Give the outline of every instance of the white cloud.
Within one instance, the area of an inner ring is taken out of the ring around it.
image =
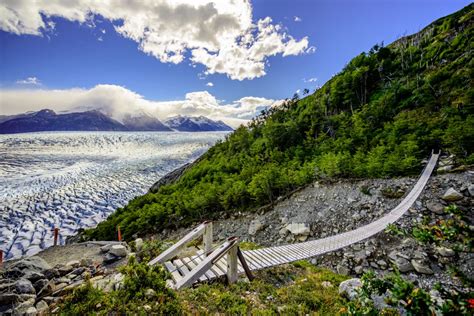
[[[22,0],[5,0],[0,5],[0,30],[16,34],[42,35],[56,26],[50,21],[51,17],[58,17],[95,27],[94,18],[99,15],[113,23],[116,31],[124,37],[137,42],[140,50],[166,63],[180,63],[185,59],[186,53],[191,52],[191,62],[205,65],[207,74],[220,73],[237,80],[251,79],[264,76],[267,57],[279,54],[283,56],[296,55],[308,52],[308,37],[297,40],[285,32],[282,26],[273,23],[269,17],[253,22],[253,9],[249,0],[196,0],[192,1],[178,0],[106,1],[85,0],[65,1],[38,0],[34,1]]]
[[[308,83],[312,83],[317,81],[317,78],[310,78],[308,79],[303,79],[304,82]]]
[[[78,88],[59,90],[37,89],[6,89],[0,90],[1,114],[8,115],[38,110],[46,108],[61,112],[80,111],[98,109],[120,121],[125,115],[138,113],[142,111],[153,115],[162,120],[179,114],[193,116],[203,115],[213,119],[222,120],[234,127],[244,123],[260,113],[262,109],[281,103],[281,100],[276,100],[259,97],[247,96],[230,103],[225,103],[206,91],[188,92],[183,100],[165,101],[148,100],[136,93],[121,86],[102,84],[89,89]]]
[[[294,21],[297,22],[301,22],[302,20],[300,17],[296,16],[294,16]]]
[[[25,79],[16,81],[17,84],[28,85],[41,85],[41,84],[40,80],[36,77],[28,77]]]
[[[211,82],[207,82],[209,83],[206,83],[206,86],[212,87],[215,85]]]

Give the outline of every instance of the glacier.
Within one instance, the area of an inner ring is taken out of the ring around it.
[[[53,231],[55,227],[60,229],[59,243],[63,244],[67,236],[74,235],[79,229],[94,227],[114,211],[136,196],[146,193],[150,186],[168,172],[198,157],[217,141],[224,138],[227,133],[223,132],[182,133],[170,132],[42,132],[10,135],[0,135],[0,248],[7,260],[37,253],[53,244]]]

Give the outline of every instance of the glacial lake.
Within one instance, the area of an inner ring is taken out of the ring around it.
[[[217,141],[224,138],[227,132],[180,133],[176,132],[44,132],[34,133],[0,135],[0,246],[7,260],[25,255],[32,255],[53,244],[53,229],[57,226],[60,230],[60,243],[64,243],[67,236],[75,234],[78,229],[93,227],[103,220],[117,208],[123,206],[134,197],[145,193],[162,176],[183,164],[195,159],[204,152]]]

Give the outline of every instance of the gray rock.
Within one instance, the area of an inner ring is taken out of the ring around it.
[[[436,247],[436,249],[437,253],[444,257],[451,257],[455,255],[455,251],[449,248],[445,247]]]
[[[104,253],[110,252],[109,251],[113,245],[114,244],[108,244],[106,245],[105,245],[101,247],[100,246],[100,250],[103,254]]]
[[[142,238],[138,238],[136,239],[135,240],[135,247],[137,251],[140,251],[143,247],[143,245],[144,243]]]
[[[80,265],[80,261],[78,260],[72,260],[74,261],[70,261],[66,263],[66,266],[70,266],[74,268],[76,268]]]
[[[310,228],[308,224],[304,223],[291,223],[286,226],[286,229],[292,234],[296,236],[303,235],[304,235],[308,236],[310,233]]]
[[[40,300],[36,305],[36,309],[38,313],[38,314],[43,315],[47,315],[49,312],[49,307],[47,303],[44,300]]]
[[[349,275],[350,273],[350,269],[345,266],[340,264],[336,266],[337,273],[344,275]]]
[[[149,299],[150,299],[156,296],[156,292],[152,289],[150,288],[146,290],[145,293],[145,297]]]
[[[110,248],[109,253],[117,257],[123,257],[127,256],[128,252],[127,248],[125,246],[121,245],[114,245]]]
[[[436,214],[438,214],[440,215],[444,213],[444,207],[441,203],[435,202],[429,201],[431,202],[427,202],[426,205],[427,209]]]
[[[120,259],[120,257],[118,257],[109,253],[106,253],[104,257],[103,261],[105,264],[109,264],[114,262]]]
[[[24,313],[25,316],[36,316],[38,313],[36,308],[32,306],[32,307],[27,308],[25,312]]]
[[[17,273],[17,277],[23,277],[28,278],[33,275],[37,273],[42,273],[47,270],[51,269],[51,267],[45,260],[40,257],[36,256],[24,258],[19,260],[8,267],[8,271],[7,272],[11,271]]]
[[[474,197],[474,184],[470,184],[467,189],[470,196],[473,197]]]
[[[423,261],[417,260],[411,260],[411,263],[414,268],[416,272],[424,274],[432,274],[434,273],[429,266],[424,264]]]
[[[15,289],[17,293],[22,294],[34,294],[37,292],[36,291],[31,282],[32,281],[30,281],[26,279],[20,279],[15,282]]]
[[[339,294],[344,297],[349,298],[347,299],[352,300],[356,298],[358,294],[358,289],[361,288],[362,284],[360,279],[358,278],[354,278],[341,282],[339,286]]]
[[[401,273],[405,273],[413,270],[414,268],[411,262],[406,259],[402,257],[397,257],[393,262],[397,268]]]
[[[354,272],[358,275],[359,275],[363,273],[363,267],[361,266],[357,266],[354,268]]]
[[[452,202],[460,200],[463,198],[463,195],[455,190],[454,188],[449,188],[444,194],[442,197],[443,200],[450,202]]]
[[[252,236],[256,235],[259,231],[263,229],[263,225],[259,219],[256,219],[251,221],[249,227],[248,234]]]

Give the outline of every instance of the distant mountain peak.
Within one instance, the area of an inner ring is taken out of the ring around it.
[[[205,131],[232,131],[233,129],[222,121],[215,121],[204,116],[189,116],[177,115],[167,119],[164,124],[172,129],[178,131],[194,132]]]

